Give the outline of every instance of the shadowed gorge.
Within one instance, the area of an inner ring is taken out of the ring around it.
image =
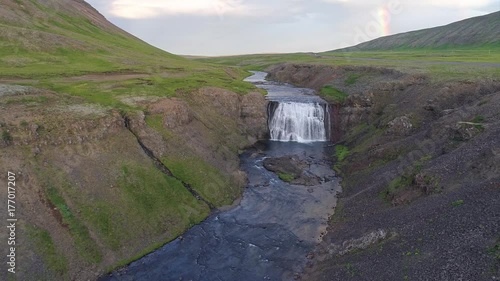
[[[328,155],[331,150],[325,138],[324,107],[318,106],[322,120],[318,121],[318,116],[309,115],[313,122],[319,122],[323,134],[315,139],[289,139],[262,141],[257,143],[241,155],[241,168],[248,176],[248,182],[240,202],[227,211],[216,212],[177,239],[151,254],[99,280],[176,280],[181,279],[204,280],[291,280],[303,272],[307,261],[306,257],[323,236],[328,218],[332,213],[340,187],[333,171],[329,167],[330,163]],[[276,101],[302,98],[296,88],[289,85],[279,85],[280,98],[270,89],[267,97]],[[303,133],[308,124],[299,122],[305,116],[300,112],[290,112],[287,117],[291,123],[298,125],[287,129],[290,134],[307,137]],[[257,73],[247,79],[256,83],[269,83],[258,79],[261,73]],[[307,103],[303,100],[301,105],[315,107],[317,103]],[[271,136],[273,123],[269,122]],[[317,96],[308,96],[316,100]]]

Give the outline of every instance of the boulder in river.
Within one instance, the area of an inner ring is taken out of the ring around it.
[[[321,183],[320,178],[313,174],[309,172],[309,164],[305,161],[298,158],[295,154],[294,156],[286,156],[274,158],[266,158],[264,161],[264,167],[268,170],[274,172],[284,181],[294,184],[299,185],[312,186],[317,185]]]

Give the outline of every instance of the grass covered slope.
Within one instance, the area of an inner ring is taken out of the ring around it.
[[[231,70],[191,61],[164,51],[150,45],[114,26],[86,2],[77,0],[67,1],[25,1],[1,0],[0,23],[0,80],[29,84],[35,83],[45,88],[82,96],[94,102],[110,105],[117,105],[116,100],[110,96],[119,95],[126,91],[152,94],[173,96],[177,90],[191,91],[204,86],[214,86],[228,88],[243,94],[253,88],[251,84],[241,82],[241,78],[248,74],[239,70]],[[105,95],[94,97],[89,94],[98,91],[106,91]],[[74,77],[91,73],[93,76]],[[74,78],[63,79],[70,76]],[[115,81],[120,81],[118,86]]]
[[[284,63],[307,64],[334,66],[371,66],[395,69],[403,72],[417,74],[431,74],[431,79],[435,80],[456,79],[464,79],[486,77],[498,77],[500,73],[500,45],[472,47],[464,47],[448,49],[413,49],[391,50],[361,51],[355,51],[316,53],[270,54],[263,54],[206,58],[195,58],[196,61],[211,63],[227,66],[236,66],[248,70],[269,70],[271,66]]]
[[[48,77],[56,75],[62,75],[66,76],[89,72],[134,71],[143,71],[166,64],[171,69],[183,67],[186,60],[153,47],[125,32],[110,23],[92,7],[83,1],[25,1],[1,0],[0,4],[3,8],[0,12],[0,70],[3,76],[38,77]]]
[[[379,38],[350,47],[335,51],[362,51],[412,49],[458,48],[469,47],[489,47],[497,49],[500,44],[500,11],[485,15],[471,18],[456,22],[443,26],[402,33]]]

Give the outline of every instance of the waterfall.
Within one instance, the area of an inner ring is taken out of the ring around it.
[[[268,123],[271,140],[280,141],[315,142],[316,141],[327,141],[329,137],[330,120],[327,105],[318,102],[310,103],[285,101],[287,102],[272,102],[269,104],[268,113],[269,118]]]

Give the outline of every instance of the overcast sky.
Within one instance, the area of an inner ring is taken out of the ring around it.
[[[172,53],[190,55],[222,55],[295,52],[320,52],[349,46],[381,36],[442,25],[467,18],[486,14],[500,10],[500,0],[354,0],[122,0],[86,0],[114,24],[153,45]]]

